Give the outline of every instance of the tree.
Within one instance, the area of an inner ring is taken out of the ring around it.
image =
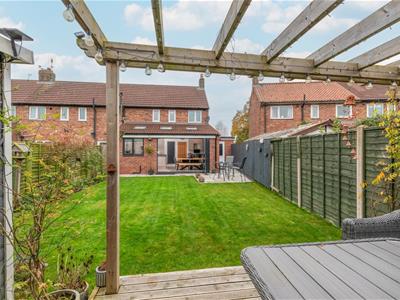
[[[248,139],[249,135],[249,101],[248,103],[247,101],[242,110],[238,110],[232,120],[232,128],[231,135],[235,137],[236,141],[236,142],[240,143]]]
[[[216,127],[216,128],[219,132],[221,135],[222,136],[227,136],[228,134],[228,130],[226,126],[223,122],[224,121],[218,121],[218,122],[215,127]]]

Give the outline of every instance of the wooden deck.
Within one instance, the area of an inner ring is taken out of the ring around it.
[[[243,267],[226,267],[222,268],[218,268],[162,273],[158,273],[141,275],[125,276],[121,277],[121,286],[117,295],[105,295],[105,288],[95,289],[90,298],[92,300],[99,300],[108,299],[112,300],[133,299],[166,299],[170,300],[197,299],[218,300],[251,299],[260,299],[258,294]]]

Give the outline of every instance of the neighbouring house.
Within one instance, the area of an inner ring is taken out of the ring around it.
[[[147,173],[153,171],[157,173],[167,172],[202,171],[213,171],[221,160],[219,148],[221,142],[225,150],[221,155],[227,156],[231,153],[231,139],[221,139],[217,130],[209,124],[209,107],[204,87],[204,78],[200,77],[199,86],[184,86],[125,84],[120,84],[121,110],[121,119],[120,170],[121,174]],[[39,70],[39,80],[12,80],[12,114],[17,116],[24,129],[19,133],[14,135],[14,139],[20,141],[33,139],[43,141],[48,141],[67,134],[99,145],[106,149],[106,92],[105,83],[57,81],[53,72],[50,68]]]
[[[312,123],[316,123],[330,119],[338,119],[348,123],[350,118],[353,123],[355,119],[363,119],[381,113],[386,109],[394,109],[388,107],[386,93],[389,87],[381,85],[374,85],[372,89],[367,90],[365,86],[361,86],[356,84],[349,86],[345,83],[333,82],[328,83],[324,82],[313,82],[309,83],[301,82],[277,83],[271,83],[261,84],[254,80],[250,98],[249,117],[249,138],[255,137],[265,133],[271,133],[297,127],[302,124]],[[353,96],[355,100],[355,106],[346,106],[345,101],[349,96]]]

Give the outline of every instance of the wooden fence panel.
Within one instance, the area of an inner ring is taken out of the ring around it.
[[[301,160],[302,192],[302,207],[312,211],[312,179],[311,181],[312,175],[312,154],[311,141],[311,137],[306,138],[301,138],[301,154],[302,152]]]

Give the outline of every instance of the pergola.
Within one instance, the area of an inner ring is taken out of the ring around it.
[[[258,76],[260,73],[269,77],[279,77],[283,75],[289,79],[301,79],[310,78],[318,80],[353,81],[363,83],[396,84],[400,79],[399,61],[388,65],[377,64],[400,53],[400,37],[395,38],[346,62],[332,61],[333,58],[392,25],[400,20],[400,1],[396,0],[391,1],[305,58],[294,58],[280,56],[283,52],[344,1],[342,0],[314,0],[268,45],[260,55],[228,52],[224,51],[252,0],[233,0],[213,46],[211,50],[190,49],[165,46],[163,30],[162,5],[161,0],[151,0],[157,46],[109,41],[105,36],[88,7],[83,0],[62,0],[87,35],[93,37],[94,45],[89,47],[81,35],[77,38],[77,43],[87,56],[93,58],[106,67],[107,149],[107,267],[106,293],[111,294],[117,293],[119,286],[119,115],[119,65],[123,62],[127,67],[138,68],[156,68],[160,63],[167,70],[229,74],[233,72],[239,75]]]

